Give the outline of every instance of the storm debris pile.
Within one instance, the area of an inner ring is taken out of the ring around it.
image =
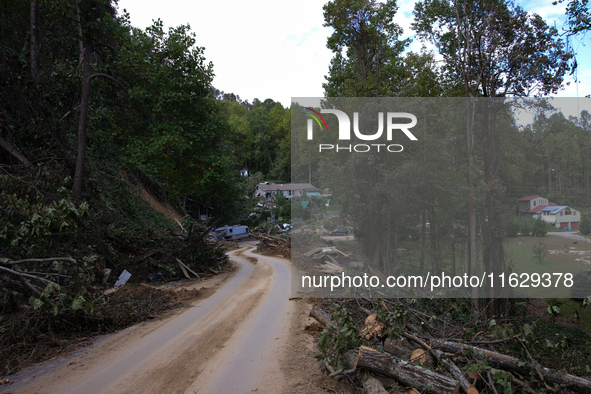
[[[324,305],[314,307],[309,313],[324,329],[320,335],[318,342],[323,369],[334,379],[348,378],[351,383],[363,387],[364,393],[466,393],[470,394],[510,392],[517,393],[555,392],[566,393],[591,393],[591,383],[587,370],[579,365],[581,361],[587,364],[591,358],[587,347],[591,345],[591,337],[575,330],[571,339],[577,338],[580,342],[567,345],[566,340],[562,345],[554,344],[549,338],[557,335],[548,333],[552,323],[517,324],[515,320],[490,319],[464,308],[470,304],[470,300],[441,300],[439,306],[447,308],[438,316],[431,314],[435,311],[424,308],[431,300],[410,300],[392,299],[374,300],[359,298],[352,300],[325,301]],[[554,348],[562,347],[562,351],[554,353]],[[386,391],[390,385],[398,391]]]

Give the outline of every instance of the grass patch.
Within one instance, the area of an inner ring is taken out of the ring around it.
[[[570,296],[568,290],[564,285],[564,276],[560,281],[562,285],[555,287],[556,281],[559,273],[565,274],[569,273],[573,274],[581,270],[586,271],[591,269],[591,265],[585,263],[582,259],[591,259],[591,255],[569,254],[550,254],[549,251],[579,252],[591,250],[591,243],[582,243],[572,244],[572,240],[558,235],[548,235],[544,237],[519,237],[506,239],[505,249],[509,260],[513,262],[513,272],[520,275],[519,284],[529,285],[529,287],[521,287],[517,290],[523,291],[529,296],[547,298],[566,298]],[[546,287],[539,285],[534,287],[532,281],[526,281],[527,275],[520,274],[540,274],[550,274],[552,281],[550,286]],[[533,247],[541,241],[548,252],[542,264],[534,257]]]

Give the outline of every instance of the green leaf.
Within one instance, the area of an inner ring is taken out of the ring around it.
[[[29,304],[32,305],[35,310],[39,309],[40,308],[44,305],[44,303],[41,299],[31,296],[29,299]]]
[[[532,327],[528,324],[524,324],[523,326],[523,330],[524,334],[526,337],[531,336],[533,336],[533,331]]]
[[[83,307],[85,302],[84,298],[81,296],[79,296],[72,301],[72,306],[70,307],[74,310],[77,310]]]

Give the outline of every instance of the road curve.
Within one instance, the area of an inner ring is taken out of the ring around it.
[[[47,364],[14,380],[14,384],[1,388],[0,392],[28,393],[213,393],[282,392],[282,377],[278,361],[287,338],[293,307],[289,302],[289,264],[286,260],[252,254],[253,244],[228,254],[239,265],[236,273],[208,298],[200,301],[181,313],[159,321],[146,323],[126,329],[77,355],[60,362]]]
[[[555,235],[567,238],[585,243],[591,243],[590,239],[586,238],[578,233],[566,232],[548,232],[547,235]]]

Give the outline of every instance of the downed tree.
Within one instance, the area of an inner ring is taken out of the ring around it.
[[[443,361],[446,368],[453,378],[458,380],[462,389],[468,394],[478,394],[479,392],[474,385],[469,382],[464,375],[460,369],[450,358],[446,358],[446,354],[440,350],[434,349],[424,342],[415,336],[407,333],[403,333],[404,337],[414,341],[420,345],[434,357],[438,362]],[[384,347],[387,352],[388,350],[385,345]]]
[[[559,371],[543,367],[537,363],[533,362],[523,362],[517,358],[465,344],[447,341],[437,343],[437,348],[447,352],[463,354],[467,351],[471,352],[476,358],[485,359],[491,365],[506,370],[516,372],[522,375],[526,376],[533,372],[537,374],[546,382],[561,385],[579,393],[591,393],[591,381],[584,378],[579,377]]]
[[[365,369],[375,373],[393,378],[404,384],[415,388],[422,393],[431,393],[435,394],[450,393],[458,393],[460,386],[459,381],[450,378],[400,359],[390,354],[365,346],[360,346],[358,356],[356,363],[356,367]]]
[[[331,320],[331,316],[325,311],[321,308],[317,306],[310,311],[309,315],[315,319],[320,323],[325,326],[326,326],[330,323],[331,323],[336,327],[338,326]]]

